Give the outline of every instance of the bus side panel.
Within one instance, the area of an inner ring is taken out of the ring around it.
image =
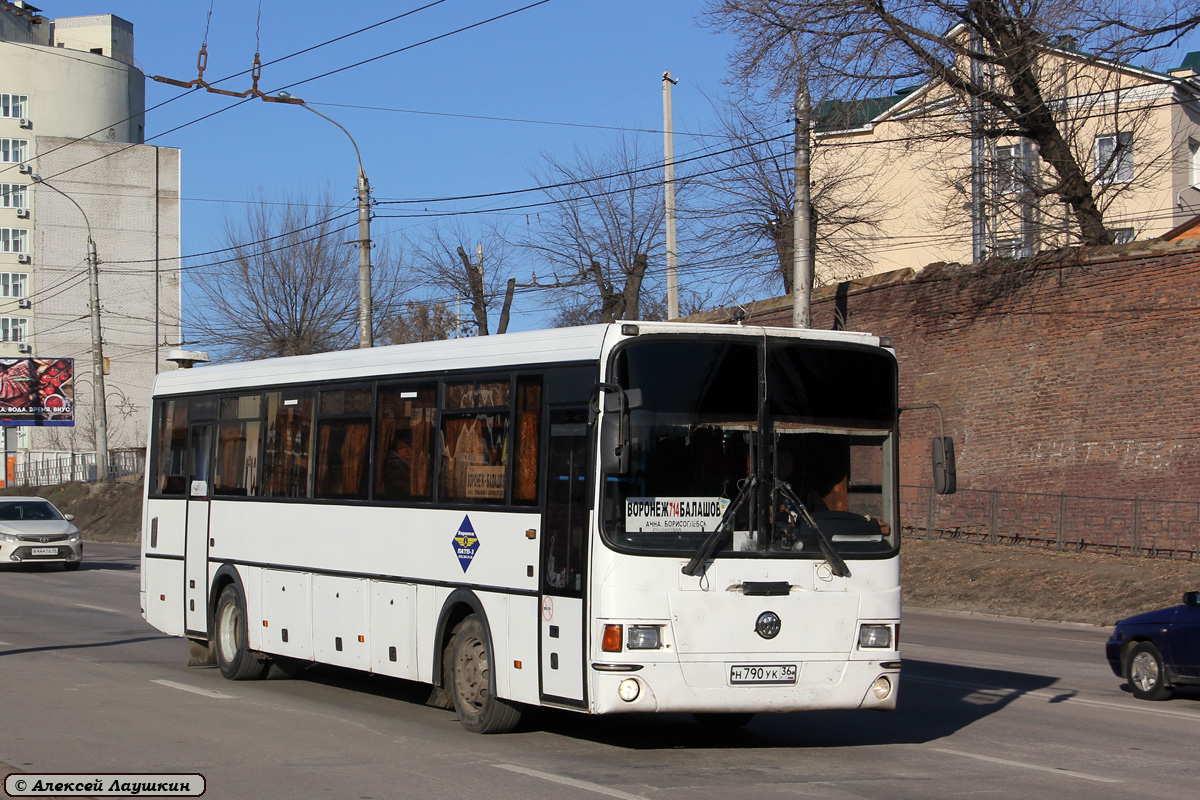
[[[509,600],[508,631],[507,639],[513,654],[513,661],[521,661],[519,670],[514,664],[507,682],[509,699],[533,705],[539,704],[539,689],[537,655],[538,651],[538,636],[539,602],[537,597],[521,596],[511,596]],[[507,667],[512,661],[501,666]],[[520,654],[528,654],[524,659]],[[510,670],[504,669],[502,673]]]
[[[369,640],[371,671],[409,680],[418,680],[417,659],[416,600],[416,587],[412,584],[372,581],[370,589],[370,631]]]
[[[143,615],[149,624],[169,635],[184,636],[184,530],[186,518],[186,504],[182,499],[146,500],[143,521],[142,553]]]
[[[307,573],[263,569],[261,580],[261,624],[253,616],[248,619],[249,627],[258,627],[262,633],[261,649],[269,653],[313,661],[314,655],[312,629],[311,574]]]
[[[368,607],[369,581],[365,579],[315,575],[312,580],[313,640],[316,661],[363,670],[369,669],[370,659],[366,636],[369,631]]]

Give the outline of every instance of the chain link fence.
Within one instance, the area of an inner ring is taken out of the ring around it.
[[[901,515],[904,533],[909,536],[1037,546],[1066,551],[1092,551],[1151,557],[1200,559],[1200,502],[1161,501],[1136,498],[1112,498],[983,490],[960,490],[952,495],[936,495],[931,487],[905,486],[901,487]]]

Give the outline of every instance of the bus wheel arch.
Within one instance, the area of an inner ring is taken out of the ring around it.
[[[261,653],[251,650],[248,646],[249,623],[247,618],[245,592],[243,585],[235,570],[227,565],[218,570],[213,582],[212,600],[210,604],[210,641],[217,665],[224,677],[230,680],[252,680],[264,678],[270,666],[269,660]]]
[[[441,680],[441,698],[449,700],[464,728],[473,733],[503,733],[511,731],[519,722],[522,711],[514,704],[499,698],[496,693],[495,651],[487,617],[477,596],[468,591],[460,590],[452,594],[445,602],[439,622],[439,646],[435,655],[435,680]]]

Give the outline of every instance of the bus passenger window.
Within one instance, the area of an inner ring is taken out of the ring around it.
[[[213,494],[228,496],[254,496],[258,494],[258,471],[261,404],[261,395],[255,394],[238,397],[227,397],[220,400],[217,440],[217,455],[213,479]]]
[[[269,392],[266,396],[266,417],[261,484],[263,497],[303,498],[307,496],[308,488],[314,405],[311,393],[308,389],[290,389],[286,391]]]
[[[316,481],[314,496],[319,498],[340,499],[367,499],[367,463],[369,455],[369,422],[365,420],[342,419],[319,420],[317,432]]]
[[[417,386],[381,386],[378,390],[378,406],[376,430],[376,472],[374,486],[374,498],[381,500],[429,500],[432,496],[432,452],[434,421],[437,404],[437,384]]]
[[[538,468],[542,390],[542,379],[539,375],[518,378],[517,386],[516,439],[512,500],[514,505],[537,505]]]
[[[456,417],[443,417],[441,436],[441,467],[439,500],[445,502],[489,504],[503,504],[505,500],[505,488],[508,447],[508,413],[493,413]]]
[[[187,493],[186,462],[188,447],[188,400],[185,398],[159,401],[157,405],[158,419],[157,443],[156,488],[159,494],[170,496],[183,496]]]

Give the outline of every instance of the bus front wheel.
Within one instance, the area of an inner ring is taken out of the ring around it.
[[[469,615],[455,627],[446,653],[450,660],[450,691],[455,709],[461,723],[468,731],[476,733],[507,733],[519,723],[521,712],[515,705],[496,697],[494,676],[491,670],[491,658],[486,627],[478,615]]]
[[[241,595],[235,584],[229,584],[222,591],[217,601],[215,617],[215,647],[217,664],[223,676],[230,680],[251,680],[263,678],[269,669],[269,662],[259,654],[247,648],[247,624],[245,606]]]

